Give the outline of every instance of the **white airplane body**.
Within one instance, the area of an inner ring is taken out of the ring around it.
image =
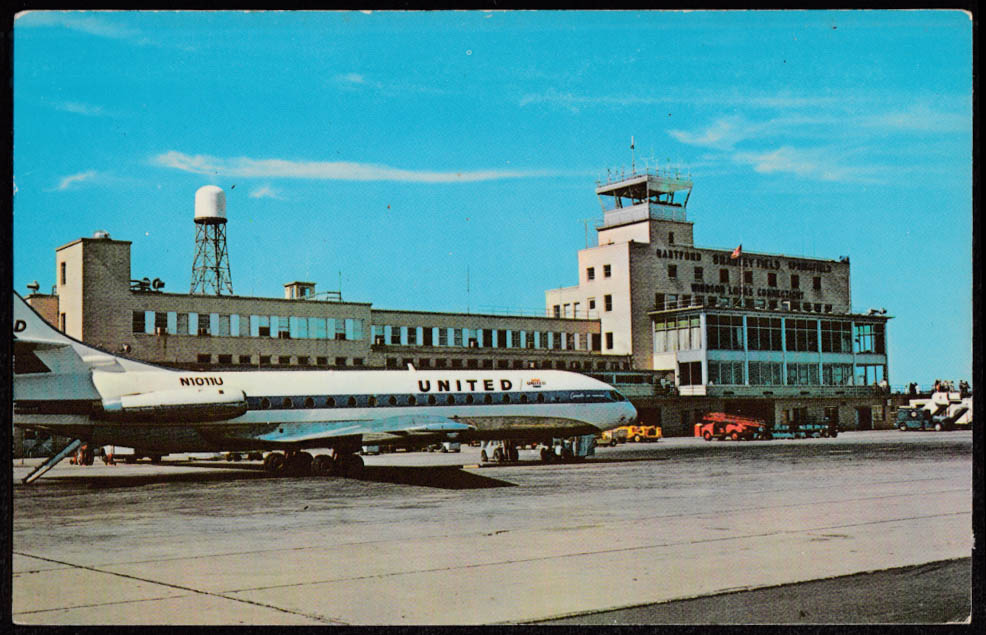
[[[331,448],[336,467],[319,457],[311,466],[315,473],[356,473],[361,464],[355,453],[363,443],[431,442],[448,439],[546,439],[592,433],[633,422],[637,413],[629,401],[606,383],[580,374],[553,370],[433,370],[271,371],[232,371],[192,372],[161,367],[116,356],[73,339],[51,327],[16,293],[14,299],[14,425],[42,430],[95,445],[121,445],[152,453],[265,450],[284,452],[271,468],[301,454],[302,471],[313,459],[304,449]],[[50,458],[47,470],[69,452]]]

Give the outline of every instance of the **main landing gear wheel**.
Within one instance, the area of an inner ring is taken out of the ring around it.
[[[311,471],[314,476],[327,476],[333,474],[333,461],[331,457],[327,455],[321,454],[314,457],[311,464]]]
[[[941,431],[943,428],[942,424],[940,422],[936,422],[934,427],[935,431]]]
[[[279,452],[271,452],[263,459],[263,465],[266,472],[273,474],[278,474],[283,470],[285,463],[285,456]]]
[[[637,443],[641,442],[641,437],[639,434],[634,436],[633,440]]]
[[[739,441],[739,437],[740,438],[738,433],[734,431],[734,432],[731,433],[730,438],[734,441]]]
[[[707,441],[711,441],[712,439],[712,435],[709,431],[705,431],[703,434],[703,438]]]
[[[496,448],[493,453],[493,461],[500,463],[504,463],[504,454],[502,448]]]
[[[364,465],[363,459],[359,454],[353,453],[340,453],[335,456],[333,463],[334,469],[333,471],[334,475],[350,478],[359,478],[362,473]]]

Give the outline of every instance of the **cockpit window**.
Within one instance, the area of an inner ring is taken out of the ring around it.
[[[616,391],[610,391],[609,394],[610,399],[618,402],[627,400],[625,396],[620,393]]]

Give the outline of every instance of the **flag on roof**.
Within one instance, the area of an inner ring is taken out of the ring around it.
[[[730,257],[730,259],[735,259],[739,258],[742,254],[741,248],[743,244],[739,244],[733,251]]]

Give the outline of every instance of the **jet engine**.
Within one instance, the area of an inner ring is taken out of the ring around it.
[[[114,399],[103,399],[101,403],[102,411],[98,417],[109,420],[133,422],[160,422],[173,421],[185,423],[222,421],[239,417],[247,411],[248,407],[244,391],[216,388],[162,390],[121,396]]]

